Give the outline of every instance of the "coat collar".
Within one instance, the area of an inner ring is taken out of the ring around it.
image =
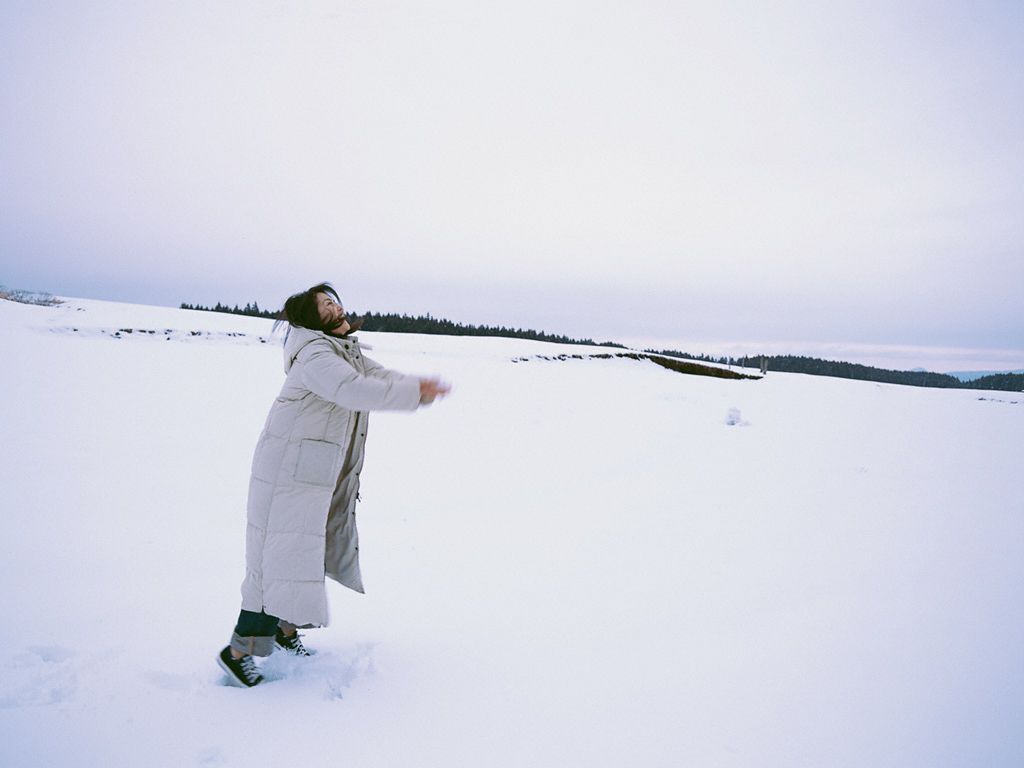
[[[338,349],[348,352],[359,352],[361,348],[359,340],[356,336],[339,337],[319,331],[293,326],[289,326],[284,341],[284,361],[285,373],[289,371],[301,349],[311,342],[322,339],[328,341]]]

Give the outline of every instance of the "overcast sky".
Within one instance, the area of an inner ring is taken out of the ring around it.
[[[160,304],[225,301],[278,307],[288,294],[328,278],[351,308],[431,313],[466,322],[506,324],[594,337],[907,345],[1024,350],[1024,2],[600,2],[596,0],[252,2],[16,2],[0,1],[0,284],[61,294]]]

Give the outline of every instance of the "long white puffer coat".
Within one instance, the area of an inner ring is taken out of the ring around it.
[[[267,418],[253,457],[247,509],[246,576],[242,586],[242,608],[267,613],[301,627],[326,626],[329,620],[325,582],[325,575],[356,591],[364,592],[359,565],[355,508],[367,429],[368,410],[415,410],[419,405],[419,378],[391,371],[363,356],[356,337],[343,338],[291,326],[284,342],[285,383]]]

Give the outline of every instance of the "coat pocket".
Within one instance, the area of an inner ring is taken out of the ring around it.
[[[333,486],[337,480],[337,462],[340,455],[341,445],[325,441],[306,439],[300,440],[298,457],[294,475],[296,481],[322,486]]]

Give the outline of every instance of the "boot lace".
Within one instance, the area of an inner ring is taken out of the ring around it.
[[[243,675],[244,675],[249,682],[252,682],[259,678],[259,673],[254,660],[251,655],[245,655],[238,660],[239,666]]]
[[[278,642],[287,650],[295,655],[306,656],[312,655],[304,646],[300,638],[299,633],[296,633],[290,636],[279,633]]]

